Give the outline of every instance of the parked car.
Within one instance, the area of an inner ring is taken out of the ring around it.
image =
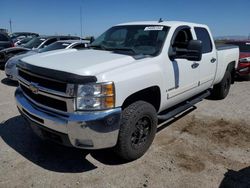
[[[14,45],[17,46],[21,46],[25,44],[34,38],[35,37],[28,37],[24,38],[20,40],[18,40],[17,43],[16,41]]]
[[[15,56],[9,59],[5,65],[5,73],[7,77],[8,78],[14,81],[17,81],[17,70],[16,66],[19,61],[20,60],[25,57],[39,53],[47,52],[49,51],[63,49],[82,49],[86,48],[89,41],[85,40],[67,40],[63,41],[58,41],[51,44],[39,50],[32,50],[22,54],[18,55]]]
[[[62,40],[78,40],[81,38],[74,36],[38,36],[40,37],[35,37],[25,44],[21,46],[10,48],[5,49],[0,51],[0,67],[4,68],[5,64],[8,60],[10,58],[16,55],[24,53],[31,50],[39,50],[57,41]]]
[[[250,77],[250,41],[227,41],[226,44],[231,44],[239,46],[240,52],[239,63],[237,69],[237,75],[241,77],[243,76],[247,76]]]
[[[17,32],[10,34],[10,36],[13,42],[15,43],[20,40],[28,37],[31,38],[40,36],[39,35],[39,34],[31,32]]]
[[[15,46],[14,45],[14,44],[11,39],[6,33],[2,32],[0,32],[0,50],[11,47]]]
[[[189,108],[209,95],[215,99],[223,99],[228,95],[239,58],[239,47],[224,47],[216,48],[209,28],[205,25],[185,22],[160,21],[158,22],[139,22],[120,24],[109,29],[92,43],[87,50],[73,51],[48,52],[24,58],[18,65],[18,74],[19,86],[15,93],[17,106],[24,118],[28,120],[35,133],[45,139],[49,139],[64,145],[87,149],[97,149],[113,147],[119,156],[128,161],[137,159],[145,153],[153,142],[157,128],[158,119],[166,120]]]

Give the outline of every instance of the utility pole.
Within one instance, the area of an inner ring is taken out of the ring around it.
[[[10,18],[9,23],[10,29],[10,33],[12,33],[12,20]]]
[[[82,4],[80,7],[80,27],[81,37],[80,35],[81,39],[83,35],[83,30],[82,17]]]

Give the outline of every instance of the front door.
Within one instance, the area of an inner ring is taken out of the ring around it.
[[[199,66],[200,62],[191,61],[186,59],[176,59],[172,61],[171,62],[173,67],[174,73],[175,87],[173,88],[169,88],[167,89],[168,95],[168,99],[179,97],[184,100],[192,96],[197,93],[197,87],[199,86],[200,68]],[[178,28],[177,28],[175,32],[171,41],[171,43],[170,50],[174,50],[176,48],[183,49],[187,49],[189,41],[194,39],[193,38],[190,27],[186,26],[182,26]]]

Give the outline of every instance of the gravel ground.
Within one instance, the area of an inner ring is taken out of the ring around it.
[[[250,110],[250,81],[240,81],[233,85],[229,95],[225,100],[219,101],[205,100],[186,113],[172,121],[163,123],[159,125],[158,132],[153,144],[147,153],[141,158],[133,162],[127,163],[120,161],[108,150],[92,152],[63,147],[55,144],[44,142],[35,136],[17,111],[13,95],[16,85],[6,79],[3,71],[0,71],[0,181],[0,188],[11,187],[106,187],[197,187],[228,187],[232,186],[241,187],[245,186],[250,187]]]

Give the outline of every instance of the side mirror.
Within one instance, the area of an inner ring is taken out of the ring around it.
[[[187,46],[187,48],[174,48],[169,52],[169,56],[171,60],[178,59],[186,59],[192,61],[200,61],[202,57],[202,41],[198,40],[190,40]]]
[[[202,41],[198,40],[193,40],[189,41],[189,43],[187,49],[187,59],[191,61],[200,61],[202,57]]]

